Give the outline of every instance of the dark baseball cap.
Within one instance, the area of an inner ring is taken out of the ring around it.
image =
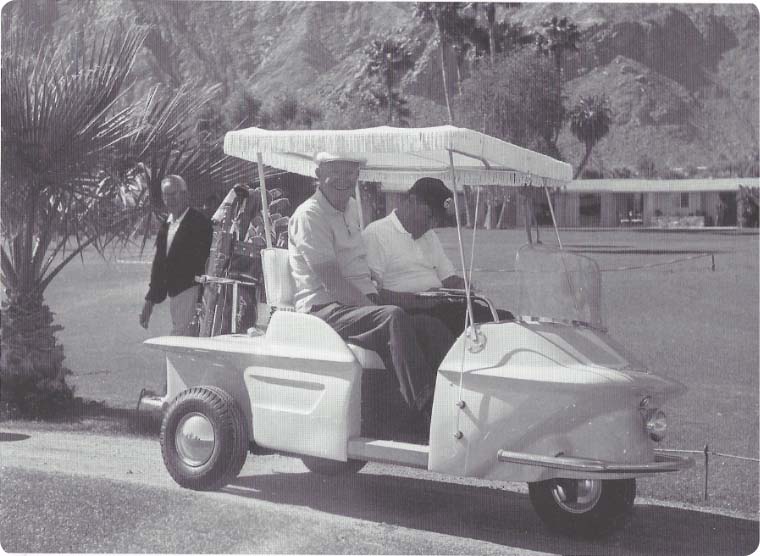
[[[425,177],[417,180],[409,190],[409,194],[413,194],[420,199],[427,205],[432,208],[435,215],[442,216],[446,215],[446,210],[452,202],[453,196],[452,191],[448,189],[440,179],[429,177]]]

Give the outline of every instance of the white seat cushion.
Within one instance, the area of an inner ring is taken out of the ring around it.
[[[280,308],[289,307],[293,307],[295,292],[295,284],[291,272],[289,262],[288,250],[279,248],[268,248],[261,251],[262,268],[267,301],[268,305]]]
[[[384,364],[377,353],[371,350],[360,347],[360,346],[348,343],[347,345],[352,352],[363,369],[376,369],[385,370]]]

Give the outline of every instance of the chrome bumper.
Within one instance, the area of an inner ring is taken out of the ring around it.
[[[561,456],[555,457],[498,450],[497,457],[498,462],[535,466],[552,469],[584,472],[594,474],[634,473],[641,474],[667,472],[676,471],[692,467],[695,463],[692,458],[668,454],[655,450],[654,462],[641,464],[619,463],[607,461]]]
[[[149,392],[145,389],[142,389],[139,395],[137,406],[137,411],[138,415],[141,411],[156,412],[162,411],[168,406],[168,401],[165,396],[159,396]]]

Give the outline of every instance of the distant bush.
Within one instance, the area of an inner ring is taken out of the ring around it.
[[[462,84],[462,94],[455,99],[455,112],[457,116],[457,124],[472,128],[521,146],[559,158],[559,152],[555,142],[557,134],[564,121],[564,110],[557,86],[557,74],[550,59],[538,55],[531,49],[523,48],[509,55],[497,57],[495,65],[482,65]]]

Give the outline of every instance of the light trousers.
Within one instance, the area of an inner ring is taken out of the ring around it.
[[[170,298],[170,311],[172,322],[172,329],[169,335],[180,336],[197,336],[197,330],[190,326],[195,315],[199,292],[200,284],[189,288]]]

